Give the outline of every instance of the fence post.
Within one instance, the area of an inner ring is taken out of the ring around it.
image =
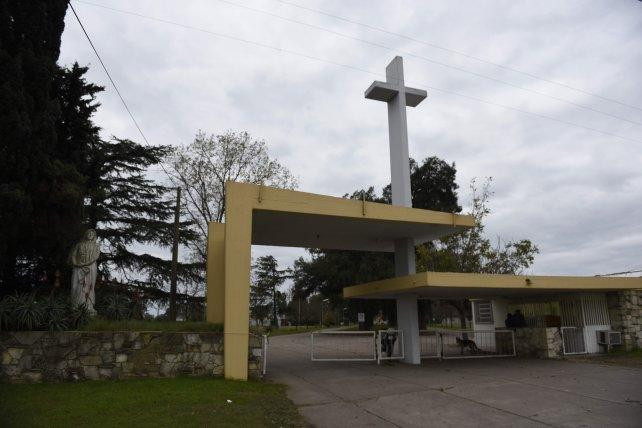
[[[263,363],[262,372],[264,376],[266,373],[267,359],[268,341],[268,337],[264,333],[263,338]]]

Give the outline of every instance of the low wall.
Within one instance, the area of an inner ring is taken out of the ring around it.
[[[563,349],[561,333],[560,329],[556,327],[549,327],[545,328],[519,328],[515,329],[515,344],[517,356],[543,358],[559,358],[563,356]]]
[[[26,332],[0,332],[0,354],[2,359],[0,367],[0,381],[12,382],[68,381],[90,379],[117,379],[141,377],[173,377],[179,375],[200,375],[223,376],[223,334],[214,332],[183,333],[171,332]],[[249,355],[249,377],[261,377],[262,352],[261,338],[251,336]]]

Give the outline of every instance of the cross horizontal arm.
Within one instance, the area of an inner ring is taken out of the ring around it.
[[[370,87],[365,92],[365,98],[370,99],[387,102],[391,100],[399,92],[398,85],[388,82],[374,81]],[[427,97],[427,92],[424,90],[408,87],[404,87],[406,102],[406,106],[410,107],[414,107],[416,106]]]

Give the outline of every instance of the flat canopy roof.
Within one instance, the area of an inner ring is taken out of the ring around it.
[[[371,251],[394,251],[394,240],[412,237],[419,244],[474,227],[474,220],[472,216],[391,205],[246,184],[229,182],[228,187],[228,207],[240,203],[252,209],[251,229],[251,244],[256,245],[285,246],[311,248]]]
[[[615,291],[633,289],[642,289],[642,278],[620,277],[539,276],[455,273],[448,272],[423,272],[421,273],[351,286],[343,289],[344,298],[394,298],[404,294],[415,294],[420,297],[431,298],[472,298],[495,297],[522,297],[546,294],[556,294],[582,291],[587,292],[594,292]]]

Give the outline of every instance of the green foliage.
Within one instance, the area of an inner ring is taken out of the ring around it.
[[[0,10],[0,193],[0,296],[21,288],[25,289],[37,280],[43,270],[50,270],[65,263],[67,249],[80,232],[84,179],[72,160],[66,157],[65,148],[70,142],[58,137],[57,125],[61,119],[61,109],[57,89],[60,68],[56,65],[67,4],[66,0],[35,0],[31,1],[3,1]]]
[[[89,313],[85,305],[73,305],[68,298],[59,298],[52,296],[41,296],[33,293],[15,294],[6,296],[0,300],[0,330],[41,330],[58,331],[78,329],[89,321]]]
[[[491,179],[488,179],[479,190],[474,179],[470,187],[473,196],[471,214],[475,220],[475,227],[461,233],[450,235],[437,242],[418,247],[417,252],[417,266],[419,271],[442,271],[472,273],[509,274],[518,274],[532,265],[535,255],[540,251],[529,239],[503,242],[499,237],[495,246],[484,234],[484,220],[491,212],[487,202],[492,195],[490,188]]]
[[[132,307],[132,302],[130,298],[123,294],[112,293],[104,295],[97,303],[96,308],[98,314],[110,320],[126,320],[130,318]]]
[[[148,254],[137,254],[130,249],[136,244],[166,247],[171,246],[175,190],[146,179],[146,169],[160,163],[169,152],[168,146],[144,146],[129,140],[114,138],[103,142],[92,119],[99,106],[97,96],[104,88],[86,81],[87,69],[75,63],[67,68],[57,65],[67,0],[4,1],[0,11],[0,132],[3,137],[0,147],[0,275],[0,297],[14,290],[32,290],[35,283],[46,285],[55,271],[60,271],[63,283],[68,284],[70,272],[66,259],[69,249],[88,227],[96,229],[105,252],[99,261],[100,273],[108,275],[116,270],[125,277],[143,278],[153,287],[162,288],[168,285],[171,261]],[[179,279],[185,286],[203,282],[202,263],[179,263]],[[198,239],[186,222],[180,225],[182,245]]]
[[[256,263],[253,267],[253,274],[250,298],[250,306],[252,317],[260,322],[266,318],[271,314],[271,324],[274,328],[278,326],[277,315],[285,310],[286,302],[285,295],[277,289],[285,280],[288,276],[289,270],[279,270],[277,261],[272,255],[259,257]]]

